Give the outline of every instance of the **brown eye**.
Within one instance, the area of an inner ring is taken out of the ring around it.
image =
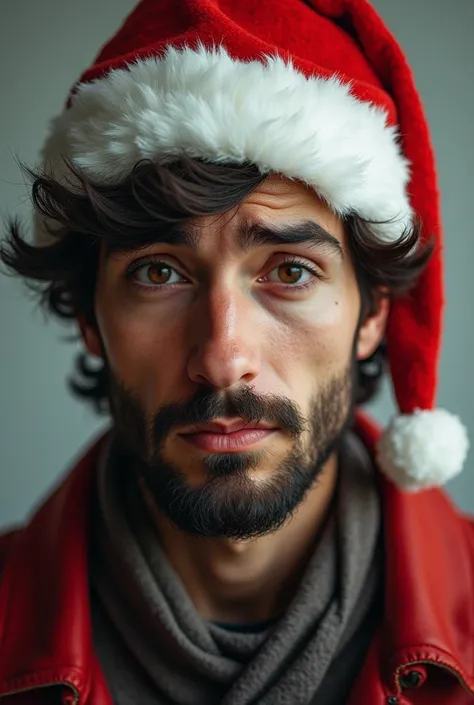
[[[160,285],[168,283],[172,270],[170,266],[159,263],[149,265],[145,268],[146,278],[153,284]]]
[[[289,263],[280,265],[277,269],[279,278],[285,284],[295,284],[301,279],[304,269],[302,266]]]
[[[172,266],[165,262],[157,261],[149,261],[135,264],[130,271],[128,276],[132,277],[140,286],[152,288],[156,287],[160,288],[170,284],[175,284],[183,282],[183,278]]]
[[[322,278],[318,270],[310,263],[291,258],[274,267],[265,278],[266,281],[282,285],[290,289],[299,289],[311,287],[318,280]]]

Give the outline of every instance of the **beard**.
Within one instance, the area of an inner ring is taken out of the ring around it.
[[[196,536],[240,540],[255,538],[276,531],[289,520],[323,471],[328,459],[337,450],[345,431],[352,423],[355,364],[333,378],[311,400],[308,416],[304,416],[294,402],[282,396],[258,394],[249,386],[233,391],[220,392],[202,387],[189,399],[161,407],[153,416],[146,412],[134,394],[108,368],[110,404],[115,428],[112,450],[113,462],[120,467],[120,480],[123,491],[131,483],[141,483],[157,509],[179,530]],[[205,472],[205,480],[199,485],[191,485],[182,469],[165,457],[164,443],[174,428],[209,422],[219,417],[239,417],[248,423],[261,421],[278,426],[292,438],[292,447],[288,454],[269,471],[267,477],[256,480],[250,472],[271,460],[271,450],[209,454],[200,460]]]

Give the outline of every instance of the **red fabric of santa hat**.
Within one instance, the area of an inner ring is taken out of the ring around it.
[[[408,492],[441,485],[461,471],[469,445],[465,428],[456,416],[434,407],[443,310],[442,240],[436,172],[425,115],[411,73],[401,49],[367,0],[143,0],[75,85],[63,113],[54,120],[43,154],[46,169],[60,178],[65,174],[64,156],[101,182],[114,182],[126,176],[140,159],[168,162],[184,155],[216,162],[253,163],[264,173],[277,172],[309,184],[342,217],[353,214],[381,224],[374,226],[381,240],[394,243],[418,215],[426,236],[435,236],[435,253],[413,292],[393,303],[388,326],[387,339],[391,376],[400,413],[382,434],[378,446],[378,465],[392,481]],[[48,240],[45,224],[37,219],[37,240],[44,245]]]

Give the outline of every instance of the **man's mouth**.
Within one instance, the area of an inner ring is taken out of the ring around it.
[[[187,442],[204,451],[213,453],[242,451],[261,442],[279,429],[263,422],[247,422],[242,419],[219,420],[203,424],[197,424],[183,429],[179,435]]]

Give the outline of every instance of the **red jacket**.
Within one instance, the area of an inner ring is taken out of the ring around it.
[[[354,686],[348,705],[474,705],[474,524],[455,509],[442,491],[434,490],[412,495],[403,493],[381,478],[386,564],[386,601],[384,619],[368,652],[365,664]],[[54,493],[39,509],[25,527],[0,537],[0,705],[39,705],[43,704],[112,705],[105,680],[92,647],[87,562],[89,504],[93,487],[93,477],[102,438],[88,452]],[[367,420],[359,419],[359,434],[372,452],[377,433]]]

